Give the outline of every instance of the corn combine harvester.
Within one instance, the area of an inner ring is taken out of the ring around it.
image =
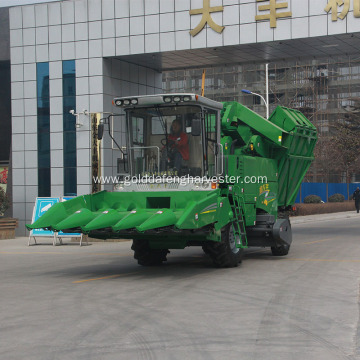
[[[270,247],[273,255],[280,256],[287,255],[292,241],[291,226],[287,214],[295,201],[301,182],[313,159],[313,152],[317,138],[316,128],[298,111],[278,106],[268,120],[262,117],[237,102],[220,103],[194,94],[173,94],[114,98],[114,105],[126,111],[126,148],[123,152],[124,169],[118,176],[119,181],[111,192],[103,191],[89,195],[83,195],[62,203],[57,203],[34,223],[26,226],[29,230],[39,228],[61,231],[87,234],[91,237],[103,239],[120,238],[133,240],[134,257],[142,265],[153,265],[162,263],[171,249],[182,249],[188,246],[201,246],[217,267],[235,267],[241,261],[243,250],[248,247]],[[171,134],[176,120],[179,130],[178,134]],[[178,158],[175,168],[174,153]]]

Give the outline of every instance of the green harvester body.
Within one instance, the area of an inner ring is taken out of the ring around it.
[[[236,102],[218,103],[189,93],[191,100],[172,103],[166,103],[166,95],[136,97],[137,106],[125,106],[122,98],[115,99],[115,104],[128,112],[128,127],[134,116],[137,120],[136,130],[145,132],[147,119],[152,114],[154,120],[161,109],[164,118],[170,114],[170,106],[176,117],[183,120],[189,136],[200,145],[199,158],[202,165],[197,168],[188,167],[187,176],[193,171],[209,179],[207,185],[197,184],[183,187],[176,182],[135,184],[128,188],[119,186],[113,191],[103,191],[89,195],[83,195],[53,206],[33,224],[27,226],[28,230],[40,228],[77,233],[81,232],[95,238],[106,239],[120,238],[133,240],[137,245],[144,243],[151,259],[158,259],[148,264],[163,262],[156,255],[168,249],[182,249],[188,246],[202,246],[206,253],[216,252],[216,245],[228,240],[233,254],[250,246],[271,247],[275,253],[284,246],[289,248],[291,241],[291,225],[286,214],[294,203],[302,181],[312,161],[317,135],[316,129],[301,112],[278,106],[268,120]],[[132,175],[144,174],[141,163],[151,147],[155,148],[151,142],[146,143],[145,139],[135,141],[136,132],[128,128],[127,148],[129,156],[125,159],[130,165],[129,173],[133,171]],[[190,125],[195,129],[196,123],[189,120],[189,115],[179,110],[182,106],[197,106],[196,114],[202,129],[201,135],[192,137]],[[214,261],[219,266],[237,266],[230,262],[221,263]],[[139,144],[143,147],[140,158],[133,153],[140,149]],[[139,125],[139,117],[149,109],[143,117],[143,125]],[[139,250],[138,245],[135,250],[135,258],[140,259]],[[210,172],[218,178],[217,182],[211,181]],[[214,140],[211,146],[209,138],[211,130]],[[165,126],[170,125],[157,116]],[[208,145],[211,153],[205,153]],[[158,176],[160,168],[156,167]],[[214,158],[212,165],[209,159]]]

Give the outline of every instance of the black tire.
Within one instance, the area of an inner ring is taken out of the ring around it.
[[[205,245],[201,247],[203,248],[202,249],[206,255],[210,255],[210,253],[207,246]]]
[[[209,242],[203,246],[203,249],[206,254],[210,256],[215,266],[221,268],[237,267],[242,261],[243,253],[243,249],[236,247],[235,239],[233,235],[232,225],[228,225],[223,228],[221,235],[221,242]]]
[[[271,247],[272,255],[275,256],[284,256],[288,255],[290,249],[290,245],[286,245],[285,244],[275,247]]]
[[[153,266],[162,264],[163,262],[167,260],[167,255],[170,251],[166,249],[152,249],[150,248],[147,240],[136,239],[134,240],[131,248],[134,252],[134,259],[138,260],[138,264],[144,266]]]

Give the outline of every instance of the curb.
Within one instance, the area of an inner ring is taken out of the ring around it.
[[[333,221],[331,220],[358,218],[360,221],[360,214],[357,214],[355,210],[351,211],[335,213],[321,214],[292,217],[290,218],[291,224],[299,224],[315,222],[322,221]]]

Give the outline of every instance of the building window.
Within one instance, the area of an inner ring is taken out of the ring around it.
[[[10,66],[10,61],[0,61],[0,81],[1,85],[0,92],[0,103],[1,121],[0,144],[0,163],[3,162],[6,164],[9,162],[10,146],[11,140],[11,89]]]
[[[75,196],[77,192],[77,173],[76,168],[77,164],[76,149],[76,117],[70,113],[70,110],[76,110],[76,83],[75,60],[70,60],[68,61],[63,61],[63,127],[64,135],[63,133],[64,177],[64,196]]]
[[[37,133],[38,155],[38,197],[48,197],[51,195],[50,154],[50,104],[49,81],[49,63],[37,63]]]

